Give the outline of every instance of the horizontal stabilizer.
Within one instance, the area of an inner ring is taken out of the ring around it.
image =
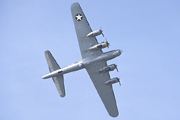
[[[52,55],[50,51],[45,51],[45,54],[46,58],[49,68],[50,72],[52,72],[56,70],[60,69],[60,67]]]
[[[58,75],[51,78],[53,79],[53,80],[59,93],[61,97],[64,97],[65,95],[64,78],[63,75]],[[45,51],[45,54],[46,58],[49,68],[50,72],[52,72],[56,70],[60,69],[60,67],[50,52],[51,51]]]
[[[65,95],[65,90],[64,83],[64,79],[63,75],[58,75],[60,76],[56,76],[52,78],[60,95],[62,97],[66,96]]]

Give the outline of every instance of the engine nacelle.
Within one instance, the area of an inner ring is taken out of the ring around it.
[[[117,69],[117,66],[116,64],[113,64],[106,66],[100,69],[99,72],[103,72],[112,71],[115,69]],[[117,71],[118,71],[119,70],[117,70]]]
[[[120,84],[120,79],[117,77],[114,78],[109,80],[105,82],[106,85],[111,84],[113,84],[119,82]]]
[[[109,43],[106,41],[107,42],[103,42],[95,45],[89,48],[89,50],[98,49],[102,49],[108,47],[109,47]]]
[[[102,32],[102,30],[96,30],[91,32],[86,36],[89,37],[93,37],[97,36],[101,34],[104,36]]]

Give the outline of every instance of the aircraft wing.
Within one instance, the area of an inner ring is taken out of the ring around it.
[[[109,72],[101,72],[100,74],[99,69],[100,69],[108,65],[107,64],[105,61],[101,61],[88,65],[86,68],[87,71],[96,89],[108,112],[110,116],[115,117],[119,115],[118,111],[114,94],[112,87],[112,85],[110,84],[105,85],[105,82],[111,79],[110,78]],[[87,58],[92,59],[97,57],[103,54],[102,49],[90,50],[88,49],[94,45],[98,44],[96,37],[90,36],[92,37],[87,37],[87,36],[92,30],[87,20],[85,15],[82,10],[79,4],[80,3],[73,3],[71,7],[71,10],[74,23],[77,36],[81,53],[82,57],[83,58]]]
[[[115,117],[119,115],[118,111],[115,98],[114,93],[112,87],[112,85],[110,84],[105,84],[106,81],[110,80],[110,77],[109,72],[99,72],[100,69],[108,65],[107,64],[105,61],[100,61],[102,62],[99,62],[92,64],[88,66],[87,67],[86,69],[96,89],[102,101],[110,116]]]
[[[82,57],[82,58],[91,57],[96,57],[101,55],[102,54],[102,50],[100,49],[94,50],[92,51],[87,49],[93,46],[94,45],[98,44],[96,37],[87,37],[87,36],[91,31],[92,33],[92,30],[87,20],[85,15],[82,10],[79,4],[79,3],[75,2],[77,3],[73,3],[71,7],[71,10],[74,23],[77,36],[78,40],[81,53]]]

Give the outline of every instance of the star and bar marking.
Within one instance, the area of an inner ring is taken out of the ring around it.
[[[81,21],[83,17],[82,16],[79,12],[75,17],[77,21]]]

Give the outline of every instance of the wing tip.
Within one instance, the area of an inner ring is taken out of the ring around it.
[[[76,6],[76,5],[80,6],[81,5],[77,2],[74,2],[74,4],[73,2],[71,6]]]
[[[50,51],[48,50],[46,50],[45,53],[46,54],[50,53]]]
[[[65,97],[65,94],[61,94],[60,97]]]
[[[71,6],[71,10],[72,10],[76,8],[81,8],[79,3],[78,2],[74,2]]]
[[[117,117],[119,114],[118,110],[117,112],[110,113],[108,114],[112,117]]]

